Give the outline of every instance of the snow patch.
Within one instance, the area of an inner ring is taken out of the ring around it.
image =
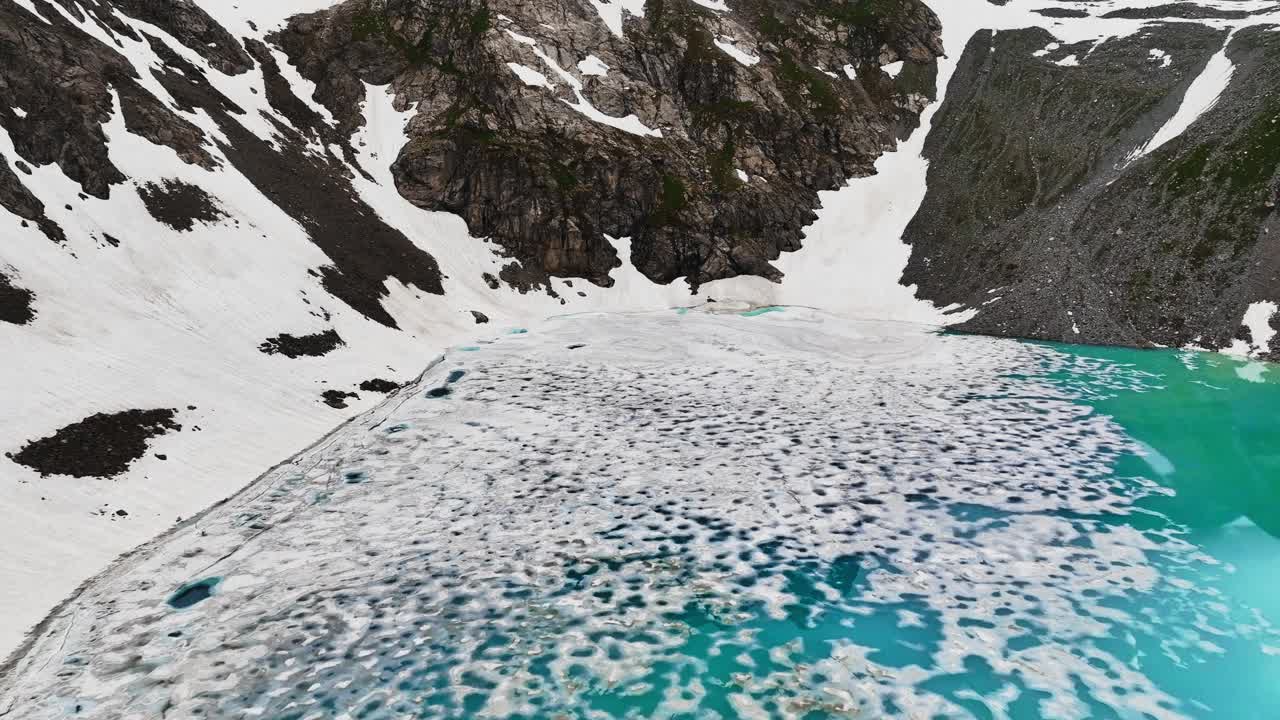
[[[29,114],[23,109],[15,106],[10,109],[16,116],[21,119],[25,119]]]
[[[1275,302],[1264,301],[1253,303],[1248,307],[1242,319],[1242,325],[1248,329],[1251,337],[1252,343],[1237,339],[1233,342],[1232,346],[1224,350],[1225,353],[1241,357],[1252,357],[1268,352],[1272,340],[1276,334],[1276,330],[1272,328],[1271,321],[1280,308]]]
[[[580,61],[577,65],[579,72],[585,76],[598,76],[602,77],[607,76],[610,67],[593,54]]]
[[[510,62],[506,64],[520,79],[525,84],[529,86],[540,87],[551,89],[555,87],[543,73],[518,63]]]
[[[1235,65],[1227,56],[1227,49],[1234,35],[1230,33],[1220,50],[1211,57],[1203,70],[1189,86],[1177,111],[1157,132],[1147,144],[1135,151],[1127,161],[1130,162],[1149,154],[1182,134],[1206,112],[1215,106],[1234,74]]]
[[[896,78],[902,71],[905,65],[904,61],[899,60],[895,62],[884,65],[881,69],[885,72],[892,78]]]
[[[1032,56],[1039,57],[1047,56],[1051,52],[1056,50],[1061,47],[1060,43],[1055,42],[1051,42],[1042,49],[1034,52]]]
[[[644,17],[645,0],[590,0],[591,4],[595,7],[601,18],[613,34],[618,37],[623,37],[624,12],[639,17]]]
[[[761,58],[752,55],[740,49],[729,39],[717,37],[714,41],[715,45],[721,50],[744,66],[751,67],[759,63]]]

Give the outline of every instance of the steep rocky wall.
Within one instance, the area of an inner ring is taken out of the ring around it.
[[[1194,24],[1153,24],[1138,34],[1104,42],[1051,45],[1054,38],[1042,29],[978,33],[966,48],[924,151],[931,162],[927,197],[905,236],[914,253],[902,281],[919,285],[920,296],[944,304],[959,303],[979,311],[957,330],[1072,342],[1225,348],[1239,338],[1251,342],[1240,322],[1250,304],[1280,298],[1280,226],[1274,210],[1280,166],[1280,87],[1280,35],[1263,26],[1236,32],[1226,50],[1235,72],[1218,102],[1182,134],[1148,154],[1133,158],[1180,106],[1188,87],[1226,40],[1227,31]],[[1280,345],[1256,350],[1275,357]]]
[[[912,127],[934,91],[940,24],[919,0],[745,1],[721,12],[687,0],[648,0],[642,17],[626,14],[621,35],[612,34],[588,0],[528,3],[499,0],[350,0],[328,11],[297,18],[276,38],[303,74],[318,84],[317,96],[350,129],[366,84],[392,84],[402,107],[417,106],[409,143],[394,166],[399,191],[418,206],[461,214],[475,236],[494,238],[513,258],[502,278],[522,287],[544,284],[548,275],[583,278],[608,286],[608,272],[620,263],[606,236],[633,238],[631,262],[656,283],[687,277],[691,285],[746,274],[781,278],[769,261],[800,248],[803,228],[814,220],[818,191],[839,187],[848,177],[871,174],[874,160]],[[906,64],[895,77],[881,67],[902,60]],[[609,121],[630,117],[630,130]]]

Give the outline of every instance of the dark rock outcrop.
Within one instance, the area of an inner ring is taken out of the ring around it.
[[[284,333],[266,340],[259,346],[259,350],[265,354],[272,355],[279,354],[292,359],[303,357],[318,357],[323,356],[346,344],[334,329],[329,329],[319,333],[297,336]]]
[[[357,393],[333,389],[324,391],[321,395],[322,402],[331,407],[337,409],[346,409],[348,406],[347,399],[359,399]]]
[[[199,187],[174,179],[167,179],[162,184],[150,183],[139,187],[139,195],[148,211],[157,220],[179,231],[191,231],[196,223],[214,223],[228,216],[212,197]]]
[[[152,409],[96,414],[76,423],[63,427],[50,436],[29,442],[16,453],[5,453],[14,462],[28,467],[43,475],[61,475],[108,478],[124,473],[132,463],[146,453],[149,440],[160,435],[181,430],[182,426],[175,422],[176,411],[172,409]]]
[[[914,251],[902,281],[919,285],[919,295],[942,304],[962,303],[980,311],[958,330],[989,334],[1101,344],[1229,346],[1249,303],[1280,297],[1280,225],[1272,208],[1280,169],[1280,98],[1280,45],[1268,29],[1243,29],[1228,48],[1236,72],[1219,102],[1183,134],[1146,156],[1130,159],[1176,111],[1187,88],[1224,41],[1225,33],[1196,24],[1155,25],[1142,36],[1105,42],[1097,48],[1063,46],[1043,57],[1032,56],[1054,39],[1039,29],[978,34],[968,45],[925,148],[930,163],[927,198],[905,234]],[[1149,61],[1149,47],[1162,47],[1173,59],[1168,67]],[[1083,59],[1079,67],[1061,67],[1054,62],[1072,53]]]
[[[35,313],[32,307],[35,297],[34,293],[18,285],[2,271],[0,271],[0,321],[24,326],[35,318]]]
[[[523,289],[544,284],[548,276],[581,277],[605,286],[619,261],[604,235],[633,238],[633,263],[656,283],[687,277],[692,284],[744,274],[781,277],[770,263],[784,251],[799,250],[803,227],[813,221],[818,191],[836,188],[852,176],[871,174],[875,159],[917,121],[934,90],[940,25],[919,0],[739,1],[731,13],[719,14],[687,0],[648,0],[643,17],[627,16],[623,38],[612,36],[588,0],[538,4],[498,0],[350,0],[330,10],[296,18],[276,38],[346,131],[356,126],[365,83],[393,86],[399,107],[418,106],[408,143],[393,168],[402,195],[422,207],[464,216],[473,235],[494,238],[512,257],[502,279]],[[635,115],[643,126],[662,133],[636,134],[590,119],[572,107],[587,102],[613,118]],[[508,64],[537,68],[556,88],[526,86]],[[749,68],[715,45],[726,37],[761,60]],[[609,68],[605,76],[580,72],[576,65],[591,55]],[[880,68],[901,59],[907,66],[895,79]],[[844,67],[856,70],[858,80],[846,78]]]

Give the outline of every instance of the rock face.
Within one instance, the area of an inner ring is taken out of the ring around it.
[[[1280,37],[1268,27],[1240,29],[1225,48],[1235,72],[1217,103],[1177,137],[1145,154],[1142,149],[1179,108],[1187,89],[1226,40],[1227,33],[1197,24],[1154,24],[1139,35],[1100,44],[1061,45],[1045,53],[1055,38],[1039,29],[978,33],[967,47],[925,147],[930,166],[927,198],[905,234],[914,251],[902,281],[918,284],[920,295],[941,304],[960,303],[980,311],[956,329],[978,333],[1100,344],[1227,347],[1239,338],[1253,344],[1240,322],[1250,304],[1280,297],[1280,223],[1275,212],[1280,164]],[[1280,357],[1280,344],[1257,348],[1261,355]],[[1079,64],[1063,61],[1074,54]]]
[[[454,212],[465,218],[473,236],[494,238],[512,258],[501,278],[523,288],[544,284],[548,276],[580,277],[605,286],[619,261],[605,235],[632,238],[634,266],[657,283],[687,277],[691,285],[746,274],[781,278],[769,261],[799,248],[803,228],[813,220],[818,191],[838,188],[848,177],[871,174],[874,160],[912,127],[934,91],[940,24],[919,0],[747,0],[722,13],[688,0],[648,0],[642,18],[629,14],[612,33],[589,0],[532,3],[507,0],[349,0],[328,11],[296,18],[276,38],[346,131],[358,124],[365,83],[393,86],[399,107],[417,106],[407,145],[394,166],[398,190],[421,208]],[[881,66],[906,61],[895,78]]]
[[[231,165],[302,227],[331,262],[314,270],[326,290],[366,317],[393,328],[397,324],[380,304],[390,278],[429,293],[442,293],[436,260],[379,217],[351,190],[348,140],[321,123],[281,78],[278,65],[259,41],[240,42],[191,0],[157,3],[141,0],[94,0],[80,4],[64,0],[59,8],[43,0],[30,0],[39,17],[10,1],[0,6],[0,92],[8,101],[0,104],[0,126],[10,135],[17,155],[37,167],[53,163],[87,195],[105,199],[127,179],[110,158],[104,128],[119,105],[127,131],[174,150],[183,161],[213,170],[221,165],[209,150],[216,147]],[[236,76],[260,63],[269,102],[292,126],[268,118],[276,133],[271,142],[247,130],[238,119],[249,113],[215,87],[201,70],[158,36],[138,31],[115,13],[156,26],[222,72]],[[215,222],[224,215],[200,189],[179,183],[144,187],[140,196],[156,219],[176,228],[189,229],[195,222]],[[63,239],[63,229],[47,217],[44,206],[7,167],[0,166],[0,207],[37,224],[53,241]],[[143,79],[121,49],[128,42],[146,42],[163,63]],[[216,127],[215,137],[174,110],[207,113]],[[88,33],[71,19],[93,22],[106,39]],[[322,153],[308,152],[314,142],[324,148]]]

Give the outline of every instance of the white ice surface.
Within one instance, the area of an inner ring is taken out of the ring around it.
[[[747,672],[733,692],[742,706],[777,697],[775,719],[799,719],[815,699],[839,697],[848,716],[965,717],[966,711],[927,686],[979,660],[1041,694],[1046,717],[1087,717],[1092,702],[1165,720],[1197,717],[1148,678],[1125,643],[1092,642],[1134,628],[1193,668],[1225,638],[1240,646],[1280,646],[1276,633],[1239,598],[1187,582],[1216,564],[1176,532],[1125,522],[1142,490],[1110,475],[1119,454],[1144,450],[1055,377],[1080,374],[1139,389],[1158,380],[1124,366],[1007,340],[936,335],[909,324],[852,321],[793,307],[759,317],[703,313],[580,314],[450,351],[415,384],[280,466],[233,499],[113,566],[57,614],[0,689],[0,711],[28,719],[121,717],[278,717],[295,708],[334,718],[376,696],[392,707],[439,677],[446,693],[481,692],[486,715],[533,714],[531,696],[571,713],[590,703],[593,687],[624,688],[652,679],[657,659],[695,670],[705,658],[681,649],[689,624],[672,613],[692,602],[728,625],[784,619],[797,598],[782,579],[790,572],[814,577],[827,613],[891,613],[905,637],[927,617],[940,634],[910,667],[888,663],[858,635],[812,647],[775,645],[768,655],[786,671],[805,653],[825,679],[781,670]],[[811,568],[852,557],[863,583],[855,606]],[[673,716],[698,692],[699,672],[675,673],[655,717]],[[183,611],[164,603],[188,581],[222,577],[211,598]],[[1005,717],[1011,694],[973,695],[993,717]],[[530,690],[526,682],[538,657],[554,682]],[[1177,598],[1152,615],[1142,598]],[[973,601],[957,602],[955,587],[975,588]],[[1031,628],[1044,643],[1014,643]],[[738,644],[768,642],[745,629]]]

